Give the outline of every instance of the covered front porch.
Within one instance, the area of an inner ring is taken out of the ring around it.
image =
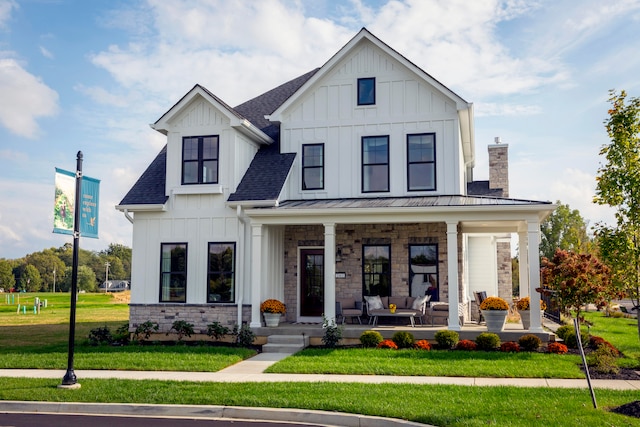
[[[279,299],[287,305],[286,321],[294,324],[321,323],[323,317],[329,320],[336,319],[336,300],[346,298],[362,301],[365,295],[386,295],[378,292],[381,287],[391,297],[416,297],[424,294],[428,277],[435,287],[434,300],[449,302],[447,325],[439,327],[462,332],[472,317],[473,294],[468,284],[470,280],[468,235],[491,235],[510,236],[517,233],[520,258],[520,296],[532,295],[539,286],[539,244],[540,222],[556,207],[550,203],[507,199],[460,196],[434,197],[322,200],[285,202],[276,207],[247,209],[245,213],[251,232],[250,284],[251,288],[251,327],[257,331],[263,326],[259,303],[269,298]],[[372,247],[384,247],[386,262],[380,269],[390,269],[383,278],[389,283],[375,282],[367,278],[372,267],[368,264],[366,250]],[[434,246],[436,254],[434,272],[414,268],[412,250],[414,246]],[[307,263],[315,256],[313,275],[316,286],[310,293],[304,286]],[[544,333],[539,319],[532,319],[530,332]],[[413,284],[416,271],[424,278],[422,288]],[[539,298],[532,298],[531,310],[539,310]],[[509,295],[499,295],[511,302],[511,290],[508,286]]]

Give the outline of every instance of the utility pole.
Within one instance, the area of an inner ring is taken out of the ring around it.
[[[110,264],[107,260],[107,262],[105,262],[105,293],[107,292],[108,288],[108,276]]]

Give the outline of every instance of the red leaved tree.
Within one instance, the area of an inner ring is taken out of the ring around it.
[[[594,304],[600,308],[612,299],[620,296],[618,291],[612,284],[610,280],[610,268],[604,264],[593,254],[583,254],[557,249],[551,260],[543,257],[541,270],[543,286],[540,292],[551,294],[562,311],[570,316],[572,309],[576,314],[576,318],[580,319],[580,311],[588,304]]]

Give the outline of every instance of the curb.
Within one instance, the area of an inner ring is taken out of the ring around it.
[[[411,427],[434,427],[430,425],[397,419],[353,414],[313,410],[306,410],[290,408],[270,408],[194,405],[167,405],[104,403],[68,403],[46,402],[0,401],[0,413],[76,414],[89,415],[127,416],[171,418],[185,418],[209,420],[223,419],[236,420],[254,420],[302,423],[323,426],[356,427],[383,427],[388,426]]]

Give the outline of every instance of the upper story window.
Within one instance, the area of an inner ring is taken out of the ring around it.
[[[208,266],[208,289],[207,302],[211,303],[216,302],[233,302],[235,297],[235,243],[209,243]]]
[[[362,192],[389,192],[389,136],[369,136],[362,138]]]
[[[413,134],[407,135],[407,163],[408,191],[413,191],[436,190],[435,138],[435,133],[425,133],[423,134]]]
[[[187,243],[163,243],[161,246],[160,277],[160,302],[177,302],[182,303],[186,302],[187,266]]]
[[[310,144],[302,146],[302,190],[315,190],[324,188],[324,144]]]
[[[376,101],[375,92],[375,78],[361,78],[357,80],[358,105],[374,105]]]
[[[218,136],[202,136],[198,137],[183,137],[182,166],[182,184],[201,184],[218,183],[218,174],[219,140]]]

